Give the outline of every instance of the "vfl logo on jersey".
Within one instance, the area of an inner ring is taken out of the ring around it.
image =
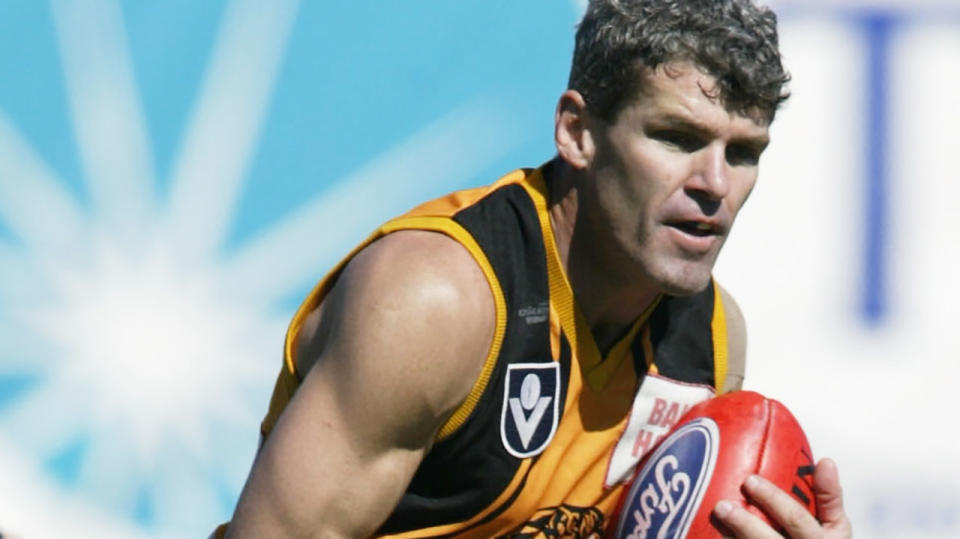
[[[708,418],[699,418],[684,425],[667,438],[647,462],[631,486],[619,520],[616,537],[622,539],[641,539],[648,538],[669,539],[685,537],[705,493],[715,466],[719,441],[719,434],[715,422]]]
[[[558,405],[560,390],[560,375],[559,364],[555,362],[547,363],[510,364],[506,374],[501,426],[501,434],[503,445],[510,454],[519,458],[527,458],[538,454],[544,450],[555,434],[558,421]]]

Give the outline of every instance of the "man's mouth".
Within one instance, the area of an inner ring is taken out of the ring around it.
[[[677,221],[667,223],[668,226],[678,229],[687,234],[700,237],[704,237],[716,235],[720,233],[719,227],[710,223],[701,221]]]

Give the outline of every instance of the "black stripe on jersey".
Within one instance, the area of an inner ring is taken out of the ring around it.
[[[542,307],[548,310],[549,290],[544,242],[536,208],[522,185],[512,184],[496,190],[478,203],[459,212],[453,219],[470,232],[484,251],[501,283],[507,305],[508,322],[502,350],[512,354],[511,361],[531,362],[550,361],[549,346],[549,322],[545,317],[542,321],[530,323],[529,319]]]
[[[381,528],[379,533],[395,533],[466,521],[490,506],[503,492],[515,476],[522,461],[507,452],[500,437],[500,425],[508,363],[552,362],[548,318],[540,319],[538,313],[548,308],[549,289],[542,233],[535,206],[524,188],[513,183],[499,188],[474,204],[458,212],[453,219],[471,234],[483,250],[491,265],[502,289],[506,305],[507,322],[500,353],[486,388],[470,416],[452,435],[436,443],[423,460],[396,509]],[[565,395],[566,377],[560,380]],[[569,373],[569,361],[564,376]]]
[[[714,306],[714,284],[712,280],[706,289],[689,297],[664,296],[650,317],[650,336],[655,363],[661,375],[683,382],[705,384],[716,387],[715,382],[713,337],[711,331]],[[639,332],[632,345],[637,373],[645,373],[647,369],[642,342],[642,332]]]
[[[474,524],[461,530],[448,534],[433,536],[433,539],[447,538],[461,536],[478,527],[482,526],[501,515],[504,512],[512,505],[523,490],[533,466],[531,465],[525,473],[523,478],[515,489],[507,499],[496,509]]]

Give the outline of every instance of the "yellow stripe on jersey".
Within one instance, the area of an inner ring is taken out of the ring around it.
[[[728,349],[725,313],[719,285],[714,281],[714,310],[711,325],[714,353],[715,385],[718,395],[724,392],[724,387],[728,369]]]
[[[642,334],[642,344],[644,357],[647,367],[647,372],[653,374],[659,374],[659,369],[654,361],[654,355],[652,343],[651,330],[649,325],[645,325]]]
[[[422,216],[406,216],[394,219],[385,224],[380,230],[385,234],[399,230],[412,229],[427,230],[445,233],[457,241],[467,249],[479,265],[487,280],[494,298],[496,313],[494,337],[480,374],[467,397],[440,429],[436,438],[438,442],[454,433],[470,415],[478,402],[486,387],[499,355],[506,327],[506,303],[503,293],[491,264],[482,250],[470,233],[456,222],[446,217]]]
[[[646,323],[650,316],[659,304],[661,296],[658,296],[637,319],[628,333],[611,348],[606,359],[587,373],[588,379],[591,387],[602,389],[607,386],[623,359],[630,356],[629,348],[639,330],[644,327],[649,334],[649,327]],[[648,361],[653,362],[652,355]]]
[[[547,208],[546,191],[546,185],[541,172],[538,168],[530,174],[528,181],[521,184],[528,193],[536,208],[543,238],[543,242],[546,249],[548,277],[551,303],[555,306],[562,327],[565,328],[572,347],[576,348],[577,340],[576,336],[575,311],[573,296],[558,253],[550,219]]]

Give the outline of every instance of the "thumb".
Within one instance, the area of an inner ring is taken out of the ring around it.
[[[843,505],[842,488],[840,484],[838,471],[836,463],[827,457],[816,464],[813,485],[818,507],[818,518],[825,527],[850,527]]]

